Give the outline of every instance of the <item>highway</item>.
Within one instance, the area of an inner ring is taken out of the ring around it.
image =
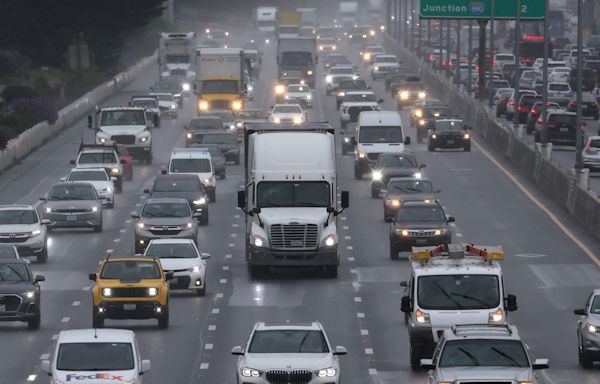
[[[424,383],[427,374],[410,370],[408,335],[399,303],[404,291],[398,284],[409,277],[408,259],[390,260],[388,249],[389,224],[383,223],[382,200],[370,198],[369,180],[354,180],[352,156],[342,156],[338,147],[338,173],[342,189],[350,191],[350,208],[339,217],[341,265],[338,279],[325,278],[312,272],[277,272],[271,277],[252,281],[247,273],[244,258],[244,216],[236,207],[236,194],[242,183],[243,166],[228,165],[227,179],[217,181],[217,202],[210,204],[210,225],[200,228],[199,246],[213,257],[208,261],[206,298],[184,293],[172,293],[170,301],[171,324],[167,330],[158,330],[155,321],[106,321],[106,327],[133,329],[138,336],[142,357],[152,360],[152,370],[144,376],[144,383],[234,383],[236,358],[229,353],[233,345],[244,345],[255,321],[321,321],[333,345],[344,345],[350,353],[341,358],[342,381],[346,383]],[[427,152],[425,144],[416,144],[414,128],[406,130],[414,142],[408,147],[426,167],[425,172],[442,191],[439,197],[449,214],[455,216],[454,240],[503,246],[507,256],[503,264],[505,290],[518,296],[519,308],[508,320],[517,325],[534,358],[550,358],[550,370],[539,373],[545,383],[600,383],[598,368],[587,372],[578,367],[574,309],[582,306],[590,290],[600,281],[600,267],[565,234],[566,227],[595,254],[600,254],[600,244],[530,183],[516,175],[511,180],[498,166],[510,173],[512,168],[495,158],[478,139],[471,152]],[[130,216],[144,198],[142,191],[167,162],[172,148],[183,143],[183,126],[194,114],[194,97],[190,97],[176,121],[164,120],[160,129],[154,129],[154,163],[150,166],[135,163],[134,180],[124,184],[124,192],[116,196],[116,208],[104,211],[104,232],[53,231],[47,264],[32,264],[33,272],[47,276],[42,286],[42,325],[39,331],[28,331],[22,323],[0,323],[2,374],[1,383],[49,382],[38,369],[41,359],[47,358],[54,346],[53,339],[60,330],[91,327],[92,304],[88,274],[97,270],[98,262],[108,254],[131,255],[133,247],[133,229]],[[70,169],[69,160],[75,158],[80,140],[93,141],[84,118],[0,177],[0,200],[3,204],[20,203],[32,204]],[[272,89],[275,79],[274,46],[264,48],[262,73],[256,87],[254,105],[266,110],[273,104]],[[339,114],[335,108],[335,96],[326,97],[320,69],[314,109],[309,110],[309,121],[330,121],[339,130]],[[158,70],[154,66],[120,92],[104,102],[103,106],[125,105],[131,95],[145,93],[157,78]],[[386,99],[382,109],[395,110],[395,102],[384,91],[382,81],[371,84],[379,97]],[[532,197],[556,215],[560,226],[532,201]],[[359,50],[349,46],[348,57],[356,62]],[[409,124],[408,110],[400,112],[406,128]],[[529,198],[518,185],[532,193]],[[371,79],[363,68],[363,78]]]

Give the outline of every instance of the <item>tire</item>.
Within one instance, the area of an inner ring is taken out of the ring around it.
[[[578,352],[578,360],[581,367],[585,369],[589,369],[593,368],[593,359],[592,359],[580,348]]]
[[[376,187],[372,184],[371,189],[371,197],[374,198],[379,198],[380,190],[380,189]]]
[[[104,326],[104,321],[105,319],[99,316],[98,313],[98,309],[95,305],[93,308],[92,321],[92,327],[95,328],[103,328]]]
[[[248,265],[247,264],[247,269],[249,274],[252,279],[257,279],[262,277],[265,275],[268,268],[262,266]]]
[[[208,214],[206,216],[202,216],[199,221],[199,224],[203,226],[204,226],[208,225],[209,221],[209,217]]]
[[[466,152],[470,152],[471,150],[471,145],[469,144],[470,145],[465,145],[463,148],[464,151]]]
[[[421,371],[420,360],[422,358],[419,350],[413,349],[412,344],[410,347],[410,361],[411,369],[414,371]]]
[[[325,273],[326,277],[331,278],[337,278],[338,276],[338,266],[326,266],[325,269]]]
[[[93,231],[97,233],[102,232],[103,227],[102,222],[99,226],[95,226],[93,227]]]
[[[27,324],[29,330],[36,330],[40,328],[41,320],[41,314],[39,311],[32,319],[28,320]]]
[[[144,156],[144,162],[147,166],[148,165],[152,164],[152,153],[150,152]]]
[[[428,150],[429,152],[433,152],[435,151],[435,147],[431,144],[428,144]]]
[[[356,164],[354,167],[354,176],[356,180],[362,180],[362,177],[363,175],[360,169]]]
[[[169,312],[168,307],[158,319],[158,328],[161,329],[167,329],[169,325]]]
[[[116,185],[115,183],[115,192],[120,193],[122,193],[123,189],[123,182],[122,178],[120,178],[117,181]]]
[[[399,252],[397,248],[394,245],[394,244],[390,242],[390,247],[389,245],[390,253],[390,259],[394,260],[398,260],[399,259],[398,252]]]
[[[48,251],[47,246],[45,246],[40,253],[41,254],[38,254],[36,258],[36,262],[40,264],[46,263],[46,262],[48,258]]]
[[[113,209],[114,207],[114,196],[113,199],[111,203],[107,204],[107,206],[106,207],[110,209]]]
[[[200,288],[202,289],[196,289],[195,291],[195,295],[200,297],[204,297],[206,293],[206,289],[204,288]]]
[[[210,189],[212,190],[208,190],[207,193],[210,202],[215,202],[216,200],[216,189]]]

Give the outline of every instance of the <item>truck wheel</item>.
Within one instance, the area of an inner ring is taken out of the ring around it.
[[[44,263],[46,262],[48,257],[48,253],[47,246],[45,246],[42,250],[37,256],[36,259],[37,263]]]
[[[41,313],[39,312],[37,312],[34,317],[29,320],[28,321],[28,329],[31,330],[35,330],[39,329],[41,322]]]
[[[337,278],[338,274],[338,266],[326,266],[325,269],[325,273],[326,277],[333,278]]]
[[[581,367],[585,369],[591,369],[593,366],[593,359],[592,359],[580,348],[578,352],[578,360]]]
[[[411,369],[414,371],[421,371],[420,360],[422,357],[420,351],[417,349],[413,348],[411,344],[410,351],[410,361]]]
[[[163,329],[167,329],[169,325],[169,311],[167,307],[162,314],[158,319],[158,328]]]
[[[470,144],[466,144],[463,148],[465,152],[470,152],[471,150],[471,146]]]
[[[203,226],[204,226],[208,225],[209,221],[209,217],[208,214],[206,215],[201,217],[199,221],[199,224]]]
[[[145,164],[149,165],[152,164],[152,154],[153,153],[149,152],[144,156],[144,160]]]
[[[360,169],[356,164],[354,167],[354,176],[356,180],[361,180],[363,175],[362,176],[362,171]]]
[[[100,317],[98,314],[98,307],[94,306],[93,308],[92,321],[93,325],[92,323],[93,328],[103,328],[104,326],[104,318]]]
[[[377,188],[373,183],[371,186],[371,197],[374,198],[379,198],[380,190],[381,189]]]

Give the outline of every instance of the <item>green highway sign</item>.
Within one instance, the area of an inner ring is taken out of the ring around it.
[[[420,18],[445,19],[491,19],[491,6],[492,0],[420,0]],[[545,0],[520,0],[520,18],[526,20],[543,20],[545,13]],[[494,0],[494,19],[516,19],[517,9],[517,0]]]

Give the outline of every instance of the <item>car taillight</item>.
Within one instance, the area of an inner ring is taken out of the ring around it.
[[[576,107],[576,103],[572,102],[570,102],[568,106],[570,108],[574,108]]]
[[[550,129],[551,127],[552,129],[556,128],[556,125],[554,124],[548,124],[548,128]]]
[[[512,105],[516,104],[515,103],[514,99],[510,99],[508,103],[512,106]]]
[[[526,111],[526,108],[523,106],[518,106],[518,111]]]
[[[532,109],[531,109],[530,113],[535,114],[539,113],[538,112],[538,110],[534,108]]]

